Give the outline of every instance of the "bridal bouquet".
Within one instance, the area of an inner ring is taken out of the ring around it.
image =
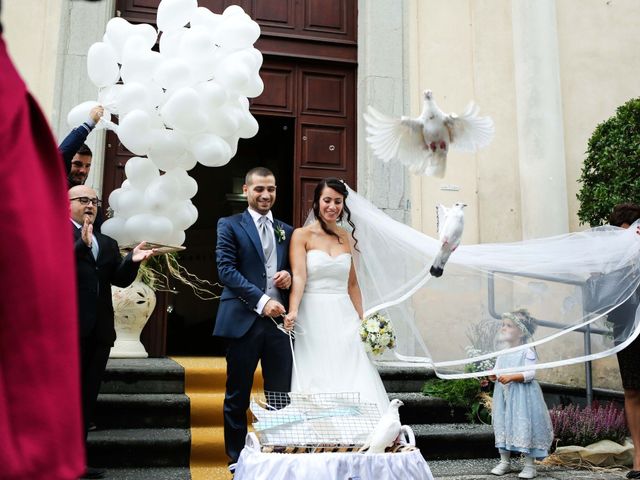
[[[387,348],[391,349],[395,348],[396,337],[391,323],[388,318],[379,313],[375,313],[363,319],[361,323],[359,331],[361,340],[365,343],[365,347],[366,351],[375,355],[381,355]]]

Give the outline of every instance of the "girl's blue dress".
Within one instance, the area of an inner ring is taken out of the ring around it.
[[[550,416],[540,387],[537,381],[523,382],[511,382],[505,385],[496,381],[494,389],[492,404],[492,420],[495,437],[495,446],[500,449],[515,452],[520,452],[538,459],[546,457],[554,437]],[[505,368],[525,365],[525,357],[535,353],[530,349],[498,356],[496,363],[496,368]]]

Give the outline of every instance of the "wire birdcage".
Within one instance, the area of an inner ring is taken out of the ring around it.
[[[376,404],[360,401],[360,394],[355,392],[335,393],[302,393],[267,392],[262,396],[252,398],[250,408],[254,418],[253,427],[262,447],[293,447],[301,451],[313,452],[318,451],[347,451],[356,449],[362,446],[379,421],[381,415]]]

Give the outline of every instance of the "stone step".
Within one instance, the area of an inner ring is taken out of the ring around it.
[[[190,454],[190,433],[188,429],[157,428],[153,429],[122,429],[100,430],[90,432],[88,438],[88,456],[90,465],[98,467],[188,467]]]
[[[435,377],[434,370],[422,367],[415,367],[397,366],[390,362],[378,363],[376,366],[387,392],[420,392],[426,380]]]
[[[124,480],[192,480],[190,469],[186,467],[174,468],[167,467],[169,468],[111,468],[106,471],[105,479]]]
[[[416,437],[416,445],[421,451],[426,460],[456,459],[489,458],[496,455],[492,425],[477,424],[441,423],[439,424],[426,424],[410,425]]]
[[[190,425],[190,405],[189,398],[183,394],[169,394],[165,393],[153,394],[110,394],[99,394],[94,423],[101,429],[166,428],[181,428],[188,429]]]
[[[458,407],[450,407],[446,401],[438,398],[426,396],[420,393],[406,392],[388,393],[390,399],[400,399],[405,404],[399,409],[402,424],[426,424],[449,423],[468,423],[464,408]]]
[[[184,369],[174,361],[168,358],[151,358],[147,359],[110,359],[101,385],[100,393],[136,394],[147,393],[173,393],[180,394],[184,393]]]

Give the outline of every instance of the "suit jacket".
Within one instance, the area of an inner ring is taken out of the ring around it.
[[[267,283],[264,253],[257,228],[249,212],[245,210],[243,213],[219,219],[217,230],[216,260],[219,278],[224,287],[221,296],[213,335],[231,338],[240,338],[249,330],[259,315],[254,310],[266,289]],[[274,218],[274,231],[279,227],[285,231],[285,239],[281,241],[276,234],[277,271],[284,270],[290,271],[288,251],[293,227]],[[279,290],[286,309],[288,304],[288,290]]]
[[[72,224],[75,243],[74,245],[78,294],[78,312],[80,327],[80,337],[86,337],[94,333],[100,342],[111,346],[115,340],[114,316],[111,292],[111,285],[126,287],[135,280],[140,263],[133,263],[132,258],[132,251],[122,259],[117,243],[114,239],[95,231],[94,234],[98,242],[99,250],[97,261],[94,259],[91,249],[84,243],[81,237],[81,229]]]

